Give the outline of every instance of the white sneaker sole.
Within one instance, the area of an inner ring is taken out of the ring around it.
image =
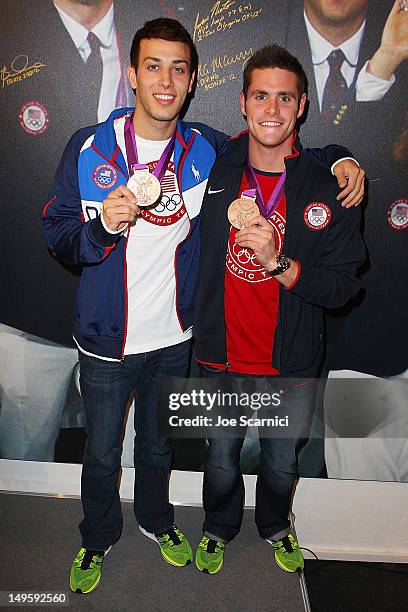
[[[150,539],[154,541],[158,544],[160,544],[159,543],[154,533],[151,533],[147,531],[142,527],[140,525],[138,526],[141,533]]]

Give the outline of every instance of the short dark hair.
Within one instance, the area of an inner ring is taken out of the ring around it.
[[[299,97],[307,91],[307,78],[304,70],[301,64],[297,58],[291,54],[284,48],[276,44],[271,44],[260,49],[253,54],[246,63],[243,76],[243,92],[245,99],[250,85],[252,72],[256,69],[275,68],[280,68],[294,73],[297,78],[297,85]]]
[[[137,31],[134,36],[131,47],[130,56],[130,61],[133,67],[137,70],[138,65],[141,39],[160,39],[170,41],[186,43],[190,50],[190,58],[191,64],[190,69],[190,73],[197,72],[198,62],[198,53],[193,41],[189,33],[179,21],[168,18],[158,18],[158,19],[147,21],[142,28]]]

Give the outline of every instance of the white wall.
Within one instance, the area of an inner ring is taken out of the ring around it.
[[[314,551],[319,558],[326,559],[386,562],[408,562],[408,485],[404,483],[341,480],[301,479],[297,488],[293,510],[296,517],[296,529],[301,545]],[[0,460],[0,489],[4,491],[14,491],[47,495],[80,496],[80,465]],[[180,505],[201,505],[202,474],[197,472],[186,472],[174,471],[171,480],[171,501]],[[121,497],[130,501],[133,497],[133,469],[124,467],[121,486]],[[254,504],[255,476],[245,476],[246,488],[246,505],[251,508]],[[305,557],[312,558],[306,552]]]

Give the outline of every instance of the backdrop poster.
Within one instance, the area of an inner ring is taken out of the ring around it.
[[[185,119],[205,122],[231,135],[246,127],[238,109],[244,63],[257,48],[274,41],[285,46],[302,61],[309,80],[309,105],[307,118],[299,130],[303,145],[318,147],[333,143],[346,145],[366,169],[369,181],[364,213],[364,236],[369,257],[362,270],[363,291],[354,304],[343,312],[328,313],[327,369],[355,371],[392,380],[407,371],[407,270],[406,255],[408,219],[407,170],[408,166],[407,55],[407,15],[402,11],[389,17],[394,2],[387,0],[276,0],[168,1],[144,2],[133,0],[25,0],[21,2],[2,0],[1,78],[2,116],[0,145],[3,171],[1,242],[3,255],[0,262],[3,296],[0,302],[0,452],[2,458],[51,461],[61,426],[83,426],[83,413],[77,387],[77,354],[73,343],[71,313],[80,271],[67,268],[47,251],[39,228],[39,219],[66,141],[77,128],[104,120],[113,108],[135,103],[124,73],[133,34],[148,19],[161,16],[178,18],[192,34],[200,57],[195,94]],[[331,453],[324,449],[323,384],[315,433],[303,456],[304,475],[321,476],[328,470],[329,476],[405,480],[407,476],[408,454],[394,431],[371,445],[369,460],[364,458],[367,443],[338,444]],[[333,49],[341,48],[344,58],[340,67],[347,85],[330,117],[321,112],[322,95],[330,68],[326,58]],[[86,64],[90,51],[86,28],[78,26],[84,6],[93,8],[93,29],[97,28],[103,45],[103,71],[97,79]],[[395,50],[392,74],[373,61],[379,48],[391,42]],[[391,422],[406,418],[399,407],[407,402],[403,391],[388,401]],[[197,469],[203,457],[203,447],[189,443],[190,469]],[[248,444],[249,470],[256,460],[256,439]],[[125,440],[125,456],[131,457],[131,433],[128,427]],[[348,467],[332,458],[352,456]]]

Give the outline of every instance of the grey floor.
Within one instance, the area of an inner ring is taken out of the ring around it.
[[[69,610],[129,610],[182,612],[193,611],[250,611],[304,612],[298,576],[284,573],[275,566],[271,548],[258,537],[253,520],[253,511],[246,511],[241,534],[227,547],[224,567],[219,575],[212,576],[201,574],[193,564],[183,568],[175,568],[165,563],[160,554],[158,545],[141,534],[136,526],[131,503],[123,503],[124,525],[121,539],[105,558],[101,583],[93,593],[86,595],[69,593],[68,580],[69,568],[80,543],[77,525],[81,518],[81,505],[79,500],[8,494],[2,493],[0,497],[0,591],[32,590],[66,592],[69,598]],[[199,540],[203,509],[197,508],[176,507],[176,521],[189,538],[194,549]]]

